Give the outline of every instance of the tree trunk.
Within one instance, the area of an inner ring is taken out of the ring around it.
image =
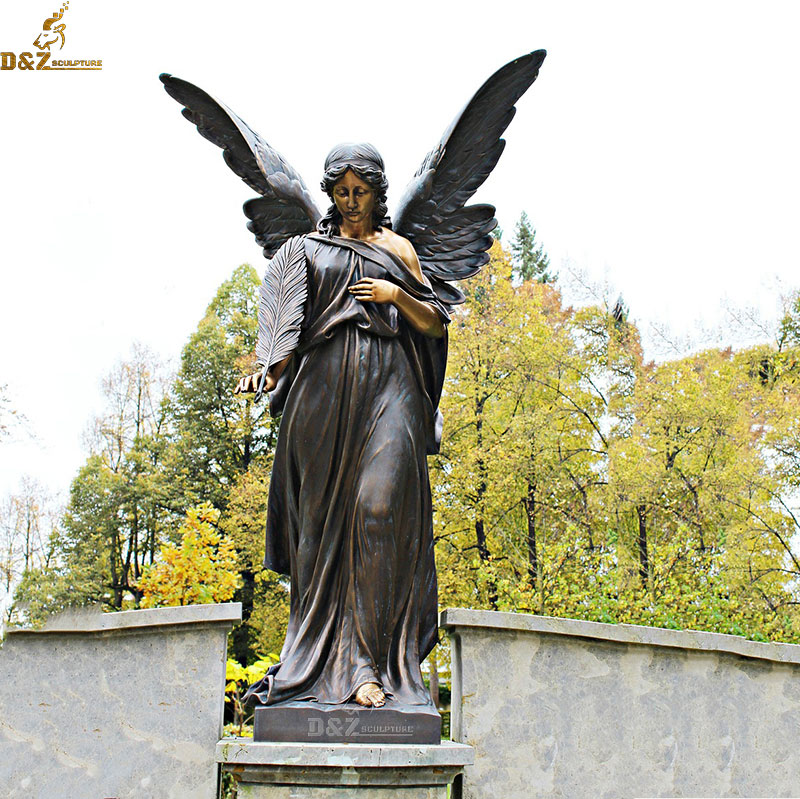
[[[439,685],[438,660],[436,656],[436,649],[434,648],[429,657],[428,660],[430,672],[429,679],[430,692],[434,706],[438,709],[440,700]]]
[[[477,516],[475,524],[476,541],[480,559],[482,564],[488,565],[489,561],[489,553],[486,539],[483,516]],[[488,600],[490,605],[493,610],[497,610],[498,606],[498,598],[496,582],[493,577],[487,575],[488,595]],[[483,489],[485,492],[485,485]]]
[[[649,583],[649,563],[647,539],[647,531],[646,506],[642,505],[637,505],[638,529],[639,574],[643,587],[647,588]]]
[[[538,559],[536,529],[536,491],[537,487],[534,480],[529,479],[527,486],[527,495],[525,503],[527,522],[528,571],[530,582],[533,590],[536,591],[538,587]]]
[[[476,501],[475,506],[476,514],[475,525],[476,543],[481,563],[489,565],[489,552],[486,537],[484,521],[484,505],[488,479],[486,463],[482,456],[483,444],[482,413],[485,399],[481,398],[476,403],[476,417],[477,447],[479,454],[476,465],[479,481],[476,490]],[[489,587],[488,592],[488,600],[492,609],[497,610],[498,604],[497,587],[493,578],[489,578],[487,582]]]
[[[251,648],[250,629],[247,623],[253,610],[253,603],[256,584],[254,572],[246,569],[241,571],[242,585],[235,593],[234,600],[242,603],[242,623],[235,626],[231,633],[230,648],[232,657],[242,663],[248,662],[254,656]]]

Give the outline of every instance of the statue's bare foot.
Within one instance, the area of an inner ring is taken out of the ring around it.
[[[355,702],[365,707],[380,707],[384,705],[386,701],[385,695],[380,685],[376,683],[365,683],[358,688],[355,695]]]

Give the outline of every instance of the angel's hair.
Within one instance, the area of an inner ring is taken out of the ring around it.
[[[374,229],[379,230],[383,227],[391,229],[391,221],[387,213],[388,209],[386,202],[388,186],[383,159],[374,146],[368,143],[348,143],[335,146],[326,158],[324,175],[321,184],[323,190],[332,200],[334,186],[347,171],[351,170],[375,192],[375,201],[372,220]],[[316,226],[320,233],[330,236],[339,234],[342,218],[334,202]]]

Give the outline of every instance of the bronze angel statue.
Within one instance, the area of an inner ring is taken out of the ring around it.
[[[474,276],[487,261],[496,222],[492,205],[465,205],[497,164],[505,143],[501,137],[514,115],[516,102],[535,80],[546,53],[540,49],[508,63],[485,82],[422,162],[390,219],[386,203],[388,185],[382,158],[371,144],[341,144],[328,154],[321,185],[332,205],[321,214],[297,172],[238,116],[196,86],[167,74],[160,76],[168,94],[184,106],[183,115],[222,150],[227,165],[261,196],[244,203],[248,226],[270,260],[260,295],[258,356],[261,372],[241,378],[236,392],[270,392],[270,411],[281,416],[268,500],[265,567],[291,578],[290,620],[279,663],[248,690],[249,701],[269,705],[300,701],[367,706],[432,704],[419,667],[437,640],[437,591],[427,455],[437,452],[442,428],[438,405],[445,372],[450,309],[465,297],[451,282]]]

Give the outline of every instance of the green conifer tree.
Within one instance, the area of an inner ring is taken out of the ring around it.
[[[536,233],[526,213],[523,211],[515,227],[513,237],[510,244],[514,263],[514,276],[524,281],[535,281],[541,283],[555,283],[558,274],[549,271],[550,267],[550,260],[543,247],[536,239]]]

